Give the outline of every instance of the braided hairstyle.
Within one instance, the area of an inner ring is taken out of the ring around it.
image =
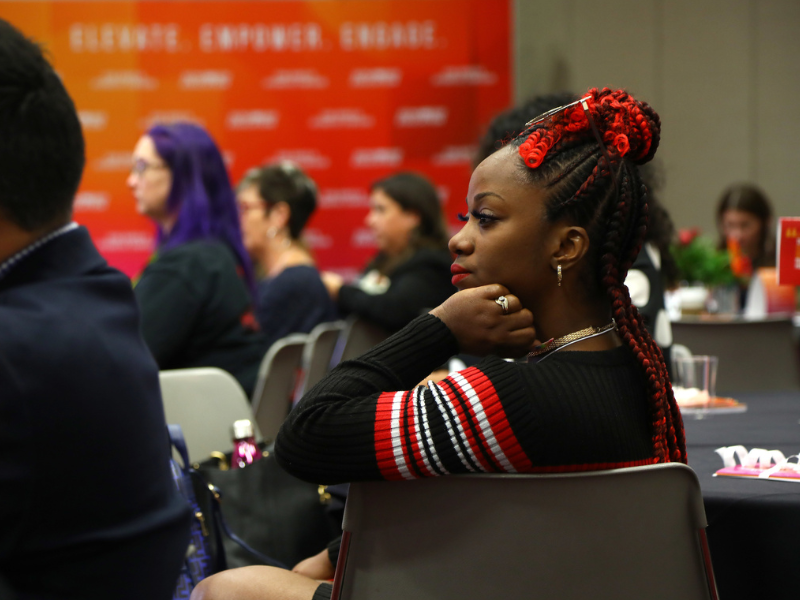
[[[648,333],[624,283],[628,271],[644,241],[647,225],[647,191],[640,178],[636,165],[648,162],[656,152],[660,137],[660,118],[648,104],[636,100],[625,91],[592,88],[584,98],[593,124],[580,102],[534,123],[510,143],[518,149],[527,179],[546,191],[546,216],[552,222],[565,219],[587,229],[590,243],[585,264],[590,271],[585,279],[593,291],[608,298],[620,337],[632,351],[645,376],[652,418],[654,454],[657,462],[687,462],[682,419],[674,398],[661,351]]]

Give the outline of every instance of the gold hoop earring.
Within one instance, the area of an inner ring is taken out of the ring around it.
[[[561,287],[562,277],[562,268],[560,264],[557,267],[557,276],[558,286]]]

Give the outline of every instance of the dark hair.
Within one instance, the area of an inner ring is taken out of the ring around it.
[[[186,123],[176,123],[167,125],[155,125],[146,134],[152,139],[159,155],[171,170],[172,184],[167,201],[167,209],[170,214],[177,215],[177,220],[168,233],[158,226],[158,244],[160,249],[165,250],[194,240],[215,239],[226,244],[233,252],[241,268],[250,289],[254,291],[254,276],[250,259],[243,245],[236,202],[223,159],[217,146],[207,132],[197,125]]]
[[[433,184],[423,175],[411,172],[400,172],[375,182],[370,189],[371,193],[380,190],[393,200],[405,211],[416,212],[420,217],[419,225],[412,234],[408,247],[399,256],[391,257],[381,252],[368,264],[368,269],[376,269],[385,275],[391,275],[394,270],[421,248],[425,247],[439,249],[447,248],[449,237],[442,212],[438,194]]]
[[[738,210],[752,214],[759,219],[761,227],[759,246],[759,251],[762,255],[768,252],[770,236],[770,223],[772,219],[772,209],[770,203],[765,194],[760,188],[753,184],[745,183],[739,183],[730,186],[725,190],[720,198],[717,208],[717,222],[719,226],[725,212],[729,210]],[[727,246],[727,242],[720,228],[720,235],[719,248],[724,250]]]
[[[567,92],[535,96],[522,104],[508,109],[494,117],[479,143],[475,157],[473,167],[475,167],[500,148],[518,136],[525,128],[526,123],[552,109],[571,103],[577,99],[577,95]]]
[[[661,275],[668,288],[676,287],[679,282],[678,268],[670,247],[675,238],[675,231],[674,224],[669,213],[659,199],[659,192],[663,184],[663,171],[661,163],[657,158],[646,164],[638,166],[641,179],[647,189],[648,220],[645,241],[653,243],[659,250],[661,261]]]
[[[40,47],[7,22],[0,18],[0,214],[24,230],[31,231],[63,223],[70,218],[74,196],[79,185],[85,161],[84,141],[75,106],[58,76],[44,56]]]
[[[400,172],[375,182],[371,187],[371,191],[381,190],[399,205],[403,210],[415,212],[420,215],[420,223],[412,239],[412,246],[417,247],[425,246],[446,248],[449,240],[448,232],[445,224],[437,191],[433,184],[423,175],[411,172]]]
[[[291,238],[298,239],[306,223],[316,208],[317,196],[317,188],[312,179],[298,166],[291,162],[285,161],[276,164],[264,166],[258,170],[258,176],[250,183],[257,185],[259,194],[264,202],[268,211],[277,203],[283,202],[289,207],[290,213],[288,225]]]
[[[624,280],[645,239],[648,212],[646,193],[636,166],[652,159],[660,141],[660,118],[648,104],[636,100],[625,91],[589,89],[586,106],[603,142],[598,144],[590,122],[580,102],[535,124],[514,141],[522,159],[520,166],[526,173],[530,182],[546,191],[546,214],[549,221],[566,219],[587,229],[590,243],[586,264],[595,274],[589,280],[595,291],[603,291],[608,299],[621,339],[631,350],[642,370],[650,398],[654,453],[657,462],[687,461],[682,419],[674,398],[661,351],[646,330],[637,309],[632,304]]]
[[[549,111],[568,104],[578,99],[578,95],[568,92],[557,93],[537,96],[530,99],[523,104],[509,109],[499,114],[493,119],[479,144],[474,163],[475,167],[501,147],[513,140],[525,127],[526,123]],[[640,167],[640,175],[648,190],[648,227],[645,240],[658,246],[661,257],[661,273],[668,286],[678,285],[677,267],[670,251],[670,247],[675,234],[674,225],[668,211],[658,200],[657,192],[662,186],[662,170],[656,160]]]

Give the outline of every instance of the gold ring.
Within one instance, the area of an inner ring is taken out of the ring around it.
[[[504,296],[499,296],[496,300],[495,298],[495,303],[499,305],[502,308],[503,314],[508,314],[509,306],[507,298]]]

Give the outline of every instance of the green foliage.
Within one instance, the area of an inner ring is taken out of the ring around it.
[[[696,236],[687,243],[683,244],[673,244],[670,249],[676,263],[680,280],[692,283],[698,282],[710,286],[729,285],[737,283],[737,279],[731,270],[729,255],[727,251],[716,249],[713,242],[707,238],[700,236]]]

